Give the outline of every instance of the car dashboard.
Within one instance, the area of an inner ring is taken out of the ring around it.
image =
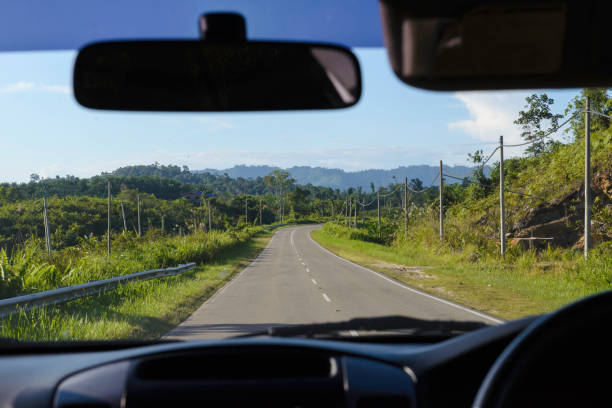
[[[403,407],[470,406],[483,379],[495,360],[505,348],[534,318],[528,318],[485,328],[433,344],[383,343],[296,338],[255,337],[208,341],[173,342],[126,348],[83,347],[19,346],[5,349],[0,359],[0,406],[21,407],[82,407],[221,406],[255,405],[303,407],[314,406],[372,407],[376,406]]]

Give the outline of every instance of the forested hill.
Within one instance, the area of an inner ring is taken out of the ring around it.
[[[9,202],[46,196],[81,196],[104,197],[107,193],[107,182],[111,182],[111,193],[116,194],[125,189],[134,190],[154,195],[158,198],[169,200],[180,198],[184,193],[192,191],[204,191],[220,195],[234,196],[246,193],[251,194],[269,194],[273,192],[273,188],[261,178],[252,179],[234,178],[209,174],[194,174],[177,166],[163,166],[151,165],[142,166],[125,167],[110,173],[105,173],[89,178],[81,178],[70,176],[42,179],[33,173],[30,183],[0,183],[0,207],[5,200]]]
[[[50,196],[83,196],[104,197],[107,193],[107,182],[110,181],[112,194],[116,194],[125,189],[135,190],[145,193],[152,194],[161,199],[175,199],[190,191],[204,191],[220,195],[233,196],[246,193],[258,195],[275,193],[275,185],[265,178],[276,168],[264,166],[237,166],[227,171],[219,170],[204,173],[192,171],[185,166],[163,165],[157,163],[150,165],[126,166],[111,172],[88,178],[81,178],[70,176],[41,179],[35,173],[29,183],[0,183],[0,205],[3,200],[12,201]],[[404,177],[408,175],[409,180],[418,179],[425,185],[429,185],[439,169],[431,166],[412,166],[389,170],[370,170],[350,173],[337,169],[328,169],[317,167],[294,167],[289,170],[289,182],[285,187],[291,192],[295,185],[301,185],[319,197],[330,196],[336,190],[343,191],[361,186],[365,191],[370,191],[373,182],[375,189],[402,182]],[[444,171],[457,176],[471,176],[472,170],[469,166],[445,167]],[[438,184],[436,179],[434,185]]]
[[[309,184],[343,190],[360,186],[365,189],[370,189],[370,183],[374,183],[376,187],[382,186],[401,181],[405,176],[409,179],[420,179],[426,186],[432,181],[438,172],[439,166],[414,165],[387,170],[374,169],[350,172],[339,169],[330,169],[321,167],[295,166],[286,169],[298,184]],[[222,175],[226,174],[232,178],[252,178],[263,177],[279,167],[265,166],[253,166],[239,165],[231,168],[219,170],[215,169],[193,170],[194,174],[213,174]],[[474,168],[466,166],[444,166],[444,172],[460,177],[471,176]],[[437,180],[433,185],[438,185]],[[450,178],[447,182],[453,182]]]

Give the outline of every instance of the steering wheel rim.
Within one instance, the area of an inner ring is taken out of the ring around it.
[[[529,326],[511,342],[497,359],[487,374],[480,387],[473,404],[473,408],[486,408],[501,407],[506,397],[507,398],[526,367],[533,365],[538,357],[537,351],[561,338],[564,334],[571,333],[594,321],[600,322],[612,316],[612,290],[580,300],[551,314],[541,316]],[[600,324],[601,329],[609,336],[611,331]]]

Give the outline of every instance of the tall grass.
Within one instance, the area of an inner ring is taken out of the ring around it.
[[[152,233],[140,238],[130,234],[113,236],[113,247],[110,258],[106,253],[106,241],[93,238],[81,241],[81,245],[46,254],[39,239],[30,239],[9,254],[4,249],[0,249],[0,298],[4,298],[88,282],[156,268],[163,268],[189,262],[203,263],[213,261],[222,251],[246,242],[260,228],[250,228],[237,231],[212,231],[207,233],[199,231],[185,236],[168,236]]]
[[[199,264],[197,268],[175,276],[146,281],[137,281],[98,296],[90,296],[54,306],[40,308],[16,314],[0,320],[0,337],[32,341],[87,340],[130,339],[156,339],[168,332],[187,317],[220,287],[246,266],[266,245],[272,233],[262,232],[245,241],[226,240],[227,246],[220,246],[210,254],[207,262]],[[200,238],[196,236],[188,236],[183,239]],[[254,231],[245,231],[249,234]]]
[[[549,248],[543,251],[523,250],[517,247],[510,248],[504,259],[498,255],[498,247],[494,241],[489,241],[474,227],[455,219],[449,222],[444,241],[440,242],[437,219],[426,212],[410,221],[407,235],[402,227],[396,230],[391,245],[376,244],[377,234],[370,237],[370,227],[351,229],[337,223],[328,223],[314,235],[320,242],[341,255],[394,276],[393,268],[380,267],[380,262],[424,267],[431,279],[412,279],[401,273],[394,277],[431,292],[507,318],[515,318],[523,315],[550,311],[579,298],[602,291],[612,289],[612,244],[603,244],[591,251],[589,258],[585,260],[581,252],[569,249]]]

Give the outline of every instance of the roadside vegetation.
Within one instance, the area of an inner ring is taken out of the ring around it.
[[[226,177],[191,175],[187,169],[157,165],[118,169],[116,173],[80,180],[74,177],[42,179],[33,173],[30,183],[0,184],[0,299],[110,278],[151,269],[171,267],[190,262],[198,263],[197,269],[176,276],[126,284],[116,290],[51,307],[41,308],[0,319],[0,336],[23,340],[45,340],[158,338],[183,320],[264,248],[271,234],[269,226],[277,224],[319,222],[326,219],[330,208],[311,196],[335,194],[331,189],[298,186],[287,172],[278,171],[257,180],[233,180]],[[261,195],[231,193],[244,186],[261,191]],[[111,253],[107,253],[107,218],[110,214]],[[108,198],[104,196],[109,183],[111,188],[111,205],[108,213]],[[42,197],[46,198],[47,212],[46,217]],[[175,178],[157,177],[164,173]],[[159,174],[141,175],[152,171]],[[201,184],[213,180],[209,186]]]
[[[156,254],[143,260],[137,254],[131,265],[138,270],[150,267],[155,262],[181,262],[198,258],[202,261],[196,269],[175,276],[128,284],[99,296],[91,296],[51,307],[35,309],[0,320],[0,336],[25,341],[109,340],[114,339],[158,339],[185,319],[206,300],[255,258],[266,245],[272,234],[258,229],[231,234],[220,233],[210,237],[200,234],[187,237],[175,237],[165,243],[145,243],[140,249],[150,250]],[[97,256],[92,255],[87,262],[97,263]]]
[[[151,269],[171,267],[190,262],[209,263],[228,250],[246,243],[260,227],[253,227],[240,230],[202,232],[198,232],[184,236],[166,236],[158,232],[151,231],[146,236],[139,238],[131,234],[120,234],[115,237],[113,250],[108,258],[106,251],[106,239],[92,238],[82,241],[80,245],[53,251],[49,254],[43,250],[39,239],[30,239],[10,253],[0,248],[0,298],[5,298],[89,282]]]
[[[131,284],[101,296],[73,301],[55,308],[41,309],[0,321],[0,335],[23,339],[152,338],[168,331],[228,279],[264,245],[270,234],[262,230],[263,224],[330,222],[312,236],[338,254],[432,293],[508,319],[549,311],[583,296],[610,288],[612,284],[612,130],[609,119],[599,115],[592,120],[592,234],[594,246],[587,261],[583,257],[583,226],[584,96],[590,95],[592,109],[610,116],[612,100],[605,89],[583,90],[567,107],[564,115],[551,113],[554,101],[543,94],[530,96],[515,122],[521,129],[523,138],[529,143],[523,155],[504,160],[507,240],[508,248],[505,257],[500,257],[499,164],[485,162],[490,152],[476,151],[467,157],[476,170],[454,184],[446,168],[443,192],[444,240],[439,240],[439,190],[435,182],[426,187],[419,178],[409,180],[407,204],[404,199],[404,180],[393,180],[387,185],[339,189],[297,184],[287,171],[275,170],[267,176],[250,179],[191,173],[186,167],[153,165],[126,167],[88,179],[71,177],[44,179],[33,173],[30,183],[0,184],[0,299],[147,270],[197,261],[199,269],[176,277]],[[108,186],[110,182],[112,252],[106,253]],[[545,137],[568,117],[565,143]],[[48,216],[43,216],[43,196],[47,200]],[[380,232],[376,218],[379,209],[382,219]]]
[[[443,192],[444,214],[444,240],[440,241],[438,187],[425,188],[422,194],[409,193],[406,228],[403,210],[383,211],[382,229],[379,234],[374,211],[366,211],[365,223],[357,216],[357,227],[342,217],[313,233],[313,237],[326,247],[342,256],[387,274],[426,291],[505,318],[512,318],[550,311],[579,298],[612,288],[612,129],[606,117],[594,117],[591,137],[592,159],[591,189],[593,198],[591,234],[594,246],[586,260],[583,255],[584,171],[584,116],[581,102],[588,92],[594,110],[609,115],[612,108],[612,100],[605,89],[582,91],[567,108],[566,114],[578,113],[570,120],[566,144],[538,137],[555,128],[562,115],[552,115],[550,107],[554,101],[543,94],[529,97],[516,122],[523,130],[523,137],[531,143],[522,157],[511,158],[504,161],[507,240],[508,248],[504,257],[500,257],[499,163],[493,163],[489,176],[479,170],[460,184],[445,186]],[[468,157],[475,164],[484,164],[485,152],[478,151]],[[420,191],[422,185],[413,180],[410,185],[411,190]],[[552,239],[526,240],[531,237]]]
[[[345,258],[388,275],[409,285],[433,294],[506,319],[547,312],[587,295],[612,288],[612,256],[609,245],[602,245],[593,250],[588,260],[584,260],[580,251],[556,248],[537,252],[512,248],[503,259],[495,252],[483,251],[476,245],[470,245],[458,250],[440,243],[437,228],[437,220],[433,215],[429,219],[410,226],[407,240],[400,236],[390,245],[379,243],[374,222],[368,222],[370,228],[349,228],[337,222],[325,224],[322,229],[313,231],[311,236],[325,247]]]

